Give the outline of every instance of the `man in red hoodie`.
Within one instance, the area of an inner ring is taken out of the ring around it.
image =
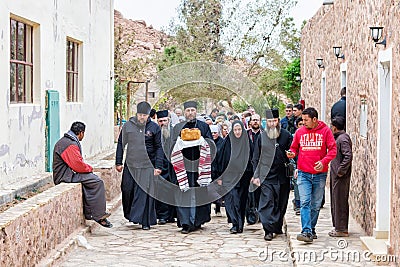
[[[301,206],[300,211],[302,227],[302,232],[297,235],[297,240],[309,243],[313,242],[317,237],[315,230],[319,214],[322,199],[324,195],[326,179],[328,170],[328,166],[331,160],[335,158],[337,152],[335,139],[329,127],[323,122],[318,120],[318,113],[313,107],[305,109],[302,113],[302,118],[305,127],[299,128],[296,132],[290,149],[287,153],[288,158],[293,158],[298,154],[298,177],[297,181],[300,197]]]

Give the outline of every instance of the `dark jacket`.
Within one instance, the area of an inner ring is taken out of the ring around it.
[[[145,126],[138,124],[136,117],[132,117],[123,127],[119,136],[116,154],[116,165],[123,165],[123,159],[124,149],[127,144],[126,162],[130,168],[149,168],[153,167],[161,170],[163,166],[163,153],[161,141],[161,129],[157,124],[148,119]]]
[[[335,158],[331,162],[330,168],[330,172],[331,178],[336,179],[334,178],[343,179],[350,178],[351,174],[352,156],[352,143],[350,137],[345,131],[341,131],[334,134],[336,140],[337,150],[337,154]]]
[[[286,116],[280,120],[281,126],[281,128],[288,130],[292,135],[296,131],[295,122],[295,117],[293,115],[289,118]]]
[[[68,131],[55,145],[53,155],[53,179],[55,184],[58,184],[62,182],[73,182],[72,179],[74,173],[88,173],[92,172],[92,167],[84,162],[82,157],[81,146],[77,136],[71,131]]]
[[[346,118],[346,97],[344,96],[337,102],[332,106],[331,113],[331,119],[335,118],[337,116],[342,116],[345,120]]]
[[[260,129],[257,133],[253,133],[252,130],[253,129],[248,129],[247,132],[249,137],[250,147],[250,154],[249,161],[247,166],[246,171],[251,172],[253,172],[254,168],[255,168],[253,160],[254,148],[257,143],[260,136],[263,131],[261,128]],[[257,160],[256,165],[258,162]]]

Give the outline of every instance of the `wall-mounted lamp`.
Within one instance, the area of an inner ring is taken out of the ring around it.
[[[333,48],[335,56],[336,56],[338,60],[340,58],[344,60],[345,60],[345,57],[341,50],[343,48],[340,46],[334,46]]]
[[[379,44],[384,45],[382,46],[386,47],[386,37],[384,37],[383,41],[379,42],[378,42],[381,38],[382,37],[383,27],[377,26],[373,27],[371,26],[370,28],[371,32],[371,36],[373,40],[375,43],[375,47]]]
[[[323,63],[323,59],[322,58],[318,58],[316,59],[317,63],[317,66],[320,68],[325,68],[324,64]]]

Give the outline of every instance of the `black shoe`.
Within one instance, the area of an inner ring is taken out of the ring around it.
[[[181,233],[184,234],[188,234],[190,231],[190,229],[188,225],[183,225],[182,228]]]
[[[100,224],[102,226],[107,228],[111,228],[114,226],[109,222],[111,221],[109,221],[105,218],[103,219],[97,220],[96,222]]]
[[[176,222],[174,218],[170,219],[169,220],[168,218],[167,223],[175,223]]]
[[[158,223],[159,225],[163,225],[167,223],[168,222],[164,219],[159,219]]]
[[[237,228],[237,233],[243,233],[243,228]]]
[[[297,235],[297,240],[299,241],[303,241],[307,243],[312,243],[313,241],[313,235],[310,233],[302,233]]]
[[[282,230],[279,230],[274,233],[278,235],[284,234]]]
[[[238,232],[237,228],[238,227],[234,226],[230,229],[230,233],[233,234],[239,233]]]
[[[295,214],[298,215],[300,215],[300,208],[296,208],[295,210]]]
[[[273,238],[273,234],[271,233],[266,233],[264,237],[264,240],[269,241],[271,241]]]
[[[142,230],[150,230],[150,226],[144,225],[142,225]]]
[[[316,233],[315,229],[312,229],[312,235],[313,239],[317,239],[318,237]]]

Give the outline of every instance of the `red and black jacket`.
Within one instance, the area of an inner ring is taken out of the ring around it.
[[[72,131],[68,131],[55,145],[53,155],[53,179],[55,184],[58,184],[62,182],[73,182],[72,180],[74,173],[88,173],[92,172],[93,168],[89,165],[84,162],[82,156],[81,147],[78,138]]]

